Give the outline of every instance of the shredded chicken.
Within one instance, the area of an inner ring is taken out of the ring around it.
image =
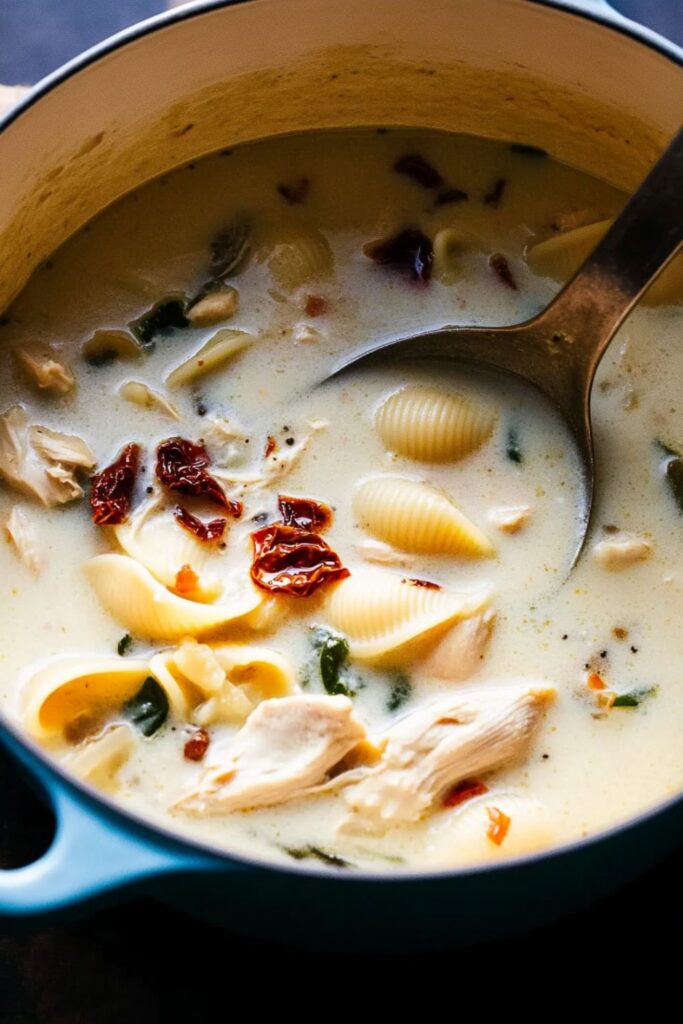
[[[405,568],[409,568],[415,564],[415,560],[412,556],[400,551],[381,541],[370,538],[365,538],[356,545],[357,553],[368,562],[381,565],[399,566]]]
[[[163,395],[149,387],[146,383],[130,380],[121,385],[118,392],[121,397],[141,407],[159,411],[173,419],[181,419],[178,411]]]
[[[407,716],[388,733],[388,741],[381,759],[375,766],[349,773],[351,784],[344,789],[343,798],[348,810],[340,826],[340,831],[380,833],[395,825],[418,820],[451,786],[464,779],[495,768],[521,754],[528,741],[544,704],[555,692],[547,685],[517,685],[482,691],[458,691],[437,700]],[[342,775],[338,781],[343,785],[345,781]]]
[[[208,293],[187,311],[187,319],[193,324],[197,326],[211,325],[230,318],[235,314],[238,306],[238,292],[232,286],[227,286]]]
[[[329,770],[365,737],[365,728],[354,716],[351,700],[340,696],[298,695],[267,700],[258,705],[219,761],[208,766],[196,786],[176,803],[176,808],[200,814],[219,814],[237,810],[282,803],[298,797],[324,779]]]
[[[531,514],[531,510],[529,506],[523,505],[519,506],[503,507],[491,510],[488,515],[488,521],[503,532],[510,533],[517,533],[526,525],[530,518]]]
[[[315,433],[328,427],[327,421],[318,419],[308,421],[311,432],[306,434],[296,443],[292,447],[281,448],[265,457],[260,468],[252,472],[237,473],[229,469],[215,468],[213,472],[215,476],[237,495],[241,495],[250,490],[260,488],[271,484],[287,475],[294,468],[308,448]]]
[[[54,431],[42,426],[30,426],[24,407],[16,405],[0,416],[0,474],[9,485],[50,507],[71,501],[83,495],[83,490],[76,477],[77,470],[91,470],[95,464],[95,457],[82,439]]]
[[[620,570],[647,559],[651,556],[653,549],[652,544],[643,538],[627,532],[619,532],[596,544],[593,549],[594,557],[601,566],[607,570],[616,571]]]
[[[38,575],[43,567],[43,555],[40,548],[34,524],[22,509],[14,505],[11,510],[5,526],[8,537],[13,544],[21,560],[33,574]]]
[[[418,666],[419,673],[427,676],[457,682],[469,678],[481,667],[491,636],[495,619],[495,612],[487,610],[480,614],[457,622],[443,637]]]
[[[14,353],[17,360],[24,370],[33,384],[41,390],[51,391],[58,394],[67,394],[74,386],[75,382],[71,370],[60,360],[56,351],[52,346],[38,342],[29,342],[15,349]]]

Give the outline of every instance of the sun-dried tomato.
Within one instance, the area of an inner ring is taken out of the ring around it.
[[[316,317],[323,315],[328,312],[329,306],[328,300],[323,296],[316,294],[307,294],[305,302],[304,311],[307,316]]]
[[[502,253],[494,253],[489,258],[489,264],[500,280],[508,287],[513,290],[518,290],[516,281],[509,266],[507,258]]]
[[[393,165],[395,171],[410,178],[416,183],[427,189],[438,189],[444,184],[444,180],[438,171],[420,155],[415,153],[409,153],[399,158]]]
[[[205,522],[182,507],[176,506],[173,513],[179,525],[195,535],[200,541],[208,543],[219,540],[223,537],[228,521],[224,518],[218,518]]]
[[[189,564],[184,564],[176,573],[173,590],[180,595],[184,595],[192,593],[196,591],[199,583],[199,578],[195,572]]]
[[[203,729],[198,729],[193,734],[186,742],[184,746],[184,757],[188,760],[196,762],[202,760],[208,748],[210,741],[209,734]]]
[[[204,444],[192,442],[179,437],[174,437],[160,443],[157,450],[156,474],[161,483],[174,492],[204,498],[227,509],[229,514],[238,519],[241,514],[241,503],[234,502],[226,496],[221,486],[207,471],[211,459]]]
[[[436,590],[441,590],[441,585],[433,581],[420,578],[404,577],[401,581],[413,586]]]
[[[294,526],[303,530],[319,533],[329,527],[332,521],[332,510],[328,505],[310,498],[295,497],[280,495],[278,499],[278,505],[283,523],[288,526]]]
[[[268,458],[275,451],[277,447],[277,441],[272,435],[268,435],[265,442],[264,447],[263,455],[264,459]]]
[[[450,789],[442,800],[442,807],[455,807],[469,800],[482,795],[488,792],[488,787],[484,782],[474,779],[465,779]]]
[[[115,525],[125,522],[129,514],[131,497],[139,467],[140,445],[133,443],[126,445],[117,459],[110,465],[92,478],[90,500],[93,521],[98,525]]]
[[[274,523],[252,533],[254,552],[251,576],[256,585],[269,592],[302,597],[308,597],[324,584],[343,579],[350,575],[349,570],[342,566],[339,557],[318,534],[280,523]]]
[[[415,281],[426,282],[430,280],[433,260],[433,248],[431,240],[418,229],[408,228],[387,239],[382,239],[368,243],[363,247],[364,254],[374,262],[406,274],[409,278]]]

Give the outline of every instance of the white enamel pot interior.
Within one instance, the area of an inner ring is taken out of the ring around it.
[[[193,4],[122,34],[40,84],[0,126],[0,312],[23,285],[37,264],[107,204],[149,179],[214,150],[274,134],[322,128],[367,125],[425,126],[535,144],[560,159],[626,188],[633,187],[683,119],[683,74],[680,51],[665,41],[618,18],[601,2],[551,3],[508,0],[239,0],[234,3]],[[680,841],[683,816],[676,801],[594,840],[496,868],[393,879],[258,867],[245,871],[243,862],[172,837],[133,819],[42,767],[60,785],[59,800],[78,800],[77,829],[87,830],[86,816],[99,813],[99,831],[89,832],[90,868],[70,872],[78,837],[65,846],[68,829],[59,829],[51,866],[0,873],[0,914],[50,914],[157,877],[166,896],[198,913],[253,933],[334,946],[402,948],[473,939],[533,923],[580,906],[642,869]],[[106,843],[127,833],[138,846],[137,864]],[[29,767],[41,756],[13,736],[11,743]],[[240,866],[238,886],[218,881]],[[40,898],[30,889],[41,876]]]

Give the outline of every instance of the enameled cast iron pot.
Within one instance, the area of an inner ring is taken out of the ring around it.
[[[623,18],[600,0],[418,0],[228,0],[191,5],[137,26],[93,49],[42,82],[0,122],[0,312],[41,260],[108,203],[143,182],[214,149],[274,134],[328,127],[367,125],[429,126],[539,145],[557,158],[631,189],[683,119],[683,50]],[[1,740],[50,803],[57,824],[52,846],[40,860],[24,868],[0,873],[0,918],[42,920],[141,890],[242,932],[324,947],[404,949],[471,941],[528,927],[578,909],[655,863],[683,839],[683,798],[672,799],[636,819],[584,841],[500,865],[426,875],[381,876],[267,865],[176,837],[133,816],[69,778],[9,722],[0,723]]]

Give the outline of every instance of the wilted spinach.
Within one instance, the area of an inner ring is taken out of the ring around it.
[[[130,327],[144,348],[153,349],[157,336],[168,336],[176,330],[187,327],[189,322],[185,314],[185,303],[177,298],[169,298],[161,301],[136,321],[131,322]]]
[[[335,854],[330,853],[314,845],[308,845],[301,847],[282,847],[294,860],[316,859],[327,865],[342,869],[354,867],[351,863],[340,857]]]
[[[679,452],[657,439],[656,444],[663,455],[661,466],[664,478],[678,507],[679,512],[683,513],[683,455]]]
[[[124,712],[127,718],[147,737],[151,737],[166,721],[169,711],[169,703],[168,698],[164,690],[152,676],[146,678],[137,694],[124,704]]]
[[[131,634],[127,633],[122,636],[117,645],[117,652],[119,656],[124,656],[129,653],[133,645],[133,639]]]
[[[632,708],[637,707],[642,703],[645,698],[656,695],[657,690],[657,686],[651,687],[643,687],[626,692],[617,695],[611,707],[620,708]]]
[[[514,427],[510,427],[507,432],[506,445],[506,455],[509,460],[520,465],[523,461],[523,455],[519,440],[517,429]]]
[[[322,627],[316,627],[311,632],[311,642],[317,667],[317,673],[326,692],[332,695],[354,696],[357,691],[357,684],[352,678],[348,670],[349,646],[345,637]]]

